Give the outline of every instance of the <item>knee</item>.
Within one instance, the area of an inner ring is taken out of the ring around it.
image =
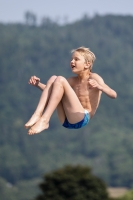
[[[51,84],[56,80],[57,76],[56,75],[52,75],[54,76],[51,76],[49,80],[48,79],[47,84]]]
[[[54,75],[53,76],[52,75],[50,79],[52,80],[50,81],[55,81],[57,77],[58,76]]]
[[[67,80],[62,76],[59,76],[56,78],[56,82],[63,83]]]

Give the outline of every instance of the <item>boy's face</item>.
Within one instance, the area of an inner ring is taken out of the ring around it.
[[[76,51],[72,54],[72,59],[70,63],[71,68],[73,73],[78,74],[78,73],[83,71],[87,69],[89,69],[89,65],[87,64],[86,63],[84,56],[80,53]]]

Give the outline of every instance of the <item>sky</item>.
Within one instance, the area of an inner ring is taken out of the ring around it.
[[[80,19],[86,14],[91,17],[92,17],[96,14],[103,15],[109,14],[122,15],[133,15],[133,0],[125,0],[127,1],[119,0],[0,0],[0,22],[5,23],[13,23],[22,22],[22,24],[25,20],[25,14],[27,11],[31,12],[36,15],[36,16],[39,22],[43,17],[48,17],[55,21],[58,20],[62,21],[73,22],[79,19]]]

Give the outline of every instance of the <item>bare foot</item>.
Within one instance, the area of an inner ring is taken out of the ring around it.
[[[26,130],[28,128],[29,128],[35,124],[41,117],[41,115],[36,114],[35,112],[30,119],[25,125]]]
[[[48,129],[49,125],[50,124],[47,122],[45,122],[47,121],[41,118],[40,119],[35,125],[34,125],[29,129],[28,134],[31,135],[39,133],[44,130],[47,129]]]

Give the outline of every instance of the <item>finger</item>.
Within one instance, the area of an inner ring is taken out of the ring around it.
[[[29,84],[30,84],[34,85],[35,83],[35,81],[33,77],[31,77],[30,81],[29,79]]]
[[[33,75],[32,79],[31,79],[33,84],[35,85],[36,83],[36,78],[38,77],[34,76]]]
[[[36,81],[40,81],[40,78],[36,77],[35,79]]]
[[[33,75],[30,79],[30,80],[32,83],[34,79]]]
[[[90,80],[87,81],[91,84],[92,82],[93,84],[93,80],[90,79]]]
[[[35,82],[33,78],[32,78],[30,82],[32,83],[30,84],[34,84],[34,82]]]
[[[89,79],[89,82],[94,82],[94,80],[93,79]]]
[[[31,76],[31,77],[28,83],[32,85],[36,85],[40,80],[41,79],[35,76]]]
[[[32,80],[30,79],[28,83],[31,84],[32,84]]]

